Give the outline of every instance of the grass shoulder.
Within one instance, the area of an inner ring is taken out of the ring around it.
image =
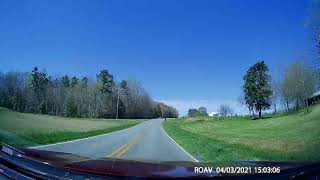
[[[118,120],[100,119],[78,118],[69,118],[45,115],[41,115],[28,113],[22,113],[14,112],[4,108],[0,108],[0,141],[15,146],[34,146],[54,143],[77,139],[89,137],[112,132],[131,127],[143,122],[145,120]]]
[[[272,116],[264,119],[256,120],[252,120],[246,117],[227,117],[222,120],[218,120],[214,118],[204,117],[180,118],[164,122],[163,127],[172,138],[187,151],[199,160],[209,162],[222,162],[240,160],[316,160],[320,159],[319,150],[320,152],[320,132],[318,128],[320,125],[320,105],[312,107],[311,113],[306,114],[302,111],[286,115],[276,116]]]

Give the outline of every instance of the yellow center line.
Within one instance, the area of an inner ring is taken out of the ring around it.
[[[112,158],[119,158],[121,157],[132,147],[145,135],[141,133],[137,135],[133,138],[128,141],[129,142],[125,144],[120,147],[107,156],[107,157]]]

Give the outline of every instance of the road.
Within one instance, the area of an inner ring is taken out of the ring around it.
[[[106,157],[131,160],[152,161],[197,161],[177,144],[170,137],[163,129],[161,125],[163,119],[154,119],[142,123],[136,126],[126,129],[106,134],[88,138],[60,143],[36,147],[33,148],[52,151],[73,153],[78,155],[96,159]]]

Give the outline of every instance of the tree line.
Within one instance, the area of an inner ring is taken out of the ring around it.
[[[176,109],[170,106],[154,101],[148,94],[139,82],[135,80],[123,80],[120,82],[115,82],[112,74],[107,70],[102,70],[97,74],[95,78],[83,77],[70,77],[67,75],[56,77],[48,75],[45,71],[41,71],[35,66],[31,72],[14,72],[0,73],[0,106],[8,108],[15,111],[70,117],[103,118],[146,118],[169,117],[178,117],[178,113]]]
[[[234,113],[234,110],[232,109],[230,105],[226,104],[220,104],[218,108],[216,113],[218,114],[213,114],[213,116],[222,116],[226,117],[227,115],[231,115],[231,117]],[[206,107],[201,107],[197,109],[189,109],[188,112],[188,117],[205,116],[210,116],[207,111]]]

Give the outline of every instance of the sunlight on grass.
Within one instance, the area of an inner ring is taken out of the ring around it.
[[[242,159],[251,160],[254,158],[265,159],[289,159],[293,160],[298,159],[311,159],[315,158],[320,159],[319,153],[320,151],[320,104],[311,108],[312,112],[307,114],[301,111],[288,115],[271,117],[266,119],[252,120],[248,118],[234,117],[227,117],[222,120],[218,120],[210,117],[189,118],[173,120],[164,124],[165,129],[184,147],[190,151],[202,156],[207,160],[216,160],[224,156],[220,153],[222,150],[216,147],[219,144],[224,146],[224,148],[231,148],[232,153],[227,157],[221,158],[231,160],[233,155],[236,159],[241,156]],[[203,146],[200,141],[204,141],[205,146],[214,149],[208,150],[204,150]],[[243,153],[244,149],[250,153]],[[194,141],[196,137],[199,142]],[[197,146],[192,144],[198,144]],[[214,148],[210,146],[215,146]]]
[[[144,120],[113,120],[101,119],[79,118],[69,118],[45,115],[40,115],[28,113],[22,113],[14,112],[4,108],[0,108],[0,141],[2,141],[12,145],[34,145],[45,144],[80,138],[82,138],[110,132],[130,127],[136,125]]]

